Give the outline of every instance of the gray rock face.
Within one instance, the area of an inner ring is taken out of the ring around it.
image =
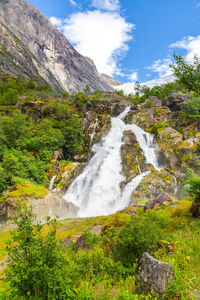
[[[112,91],[113,89],[101,79],[94,65],[88,60],[79,54],[71,45],[64,36],[64,35],[57,30],[46,17],[35,8],[24,0],[0,0],[0,23],[9,30],[16,35],[22,45],[29,53],[31,57],[31,65],[37,69],[37,71],[42,78],[54,88],[57,86],[61,89],[71,93],[82,90],[88,86],[93,90]]]
[[[148,253],[144,253],[139,259],[137,263],[136,272],[136,292],[140,294],[145,293],[151,293],[155,295],[162,295],[165,291],[167,287],[168,283],[174,280],[174,272],[170,264],[165,263],[154,258],[150,255]]]
[[[175,112],[180,111],[184,109],[185,105],[189,100],[185,95],[179,94],[174,94],[170,95],[167,99],[166,102],[162,103],[165,105],[169,107],[171,111]]]
[[[147,202],[147,203],[144,207],[144,211],[149,210],[147,209],[152,209],[161,205],[165,204],[169,204],[172,200],[171,196],[167,193],[161,193],[159,196],[154,199]]]

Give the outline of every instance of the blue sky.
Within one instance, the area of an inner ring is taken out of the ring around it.
[[[41,0],[29,0],[29,2],[36,7],[48,17],[65,35],[80,53],[93,59],[99,71],[113,76],[123,82],[138,81],[142,82],[170,75],[169,65],[172,61],[174,52],[183,54],[187,56],[188,60],[192,60],[194,53],[200,54],[200,1],[194,0],[93,0]]]

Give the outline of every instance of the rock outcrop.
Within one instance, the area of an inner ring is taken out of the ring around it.
[[[62,33],[57,30],[46,17],[30,4],[24,0],[0,0],[0,15],[1,33],[0,46],[4,53],[0,52],[0,59],[2,67],[2,71],[7,72],[11,74],[24,76],[26,78],[31,78],[33,77],[41,82],[40,75],[42,78],[42,82],[46,82],[54,89],[58,89],[72,93],[82,90],[88,86],[92,90],[113,91],[112,87],[107,84],[100,77],[95,66],[73,48]]]
[[[36,216],[38,221],[45,222],[46,217],[48,216],[52,218],[56,218],[57,216],[61,219],[72,216],[76,215],[77,209],[72,203],[68,203],[60,196],[57,193],[48,191],[44,198],[35,199],[29,200],[28,204],[32,206],[33,210],[33,212]]]
[[[136,288],[136,292],[140,294],[147,293],[151,293],[154,295],[162,295],[166,290],[168,283],[173,281],[174,279],[174,273],[172,268],[170,264],[165,263],[156,259],[147,253],[144,253],[139,259],[137,263],[136,272],[136,283],[135,281]]]
[[[148,201],[146,205],[144,207],[144,211],[149,210],[147,209],[152,209],[161,205],[165,204],[165,205],[170,203],[171,201],[172,203],[172,199],[170,195],[166,193],[161,193],[159,196],[152,200]]]

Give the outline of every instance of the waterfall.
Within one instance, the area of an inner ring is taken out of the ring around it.
[[[94,137],[96,128],[98,124],[98,118],[96,118],[94,126],[90,139],[89,148],[91,147]]]
[[[108,215],[114,213],[118,210],[122,209],[129,204],[131,194],[149,172],[143,172],[126,185],[123,191],[121,191],[120,185],[125,179],[121,172],[122,168],[121,163],[121,150],[123,134],[124,130],[132,130],[135,134],[141,148],[146,159],[146,162],[153,165],[155,169],[160,170],[156,155],[153,146],[153,135],[146,132],[136,125],[131,125],[123,123],[123,119],[130,110],[129,106],[117,117],[111,119],[111,128],[108,134],[98,143],[93,145],[92,150],[94,154],[86,166],[82,174],[77,177],[72,183],[64,196],[65,200],[74,204],[79,207],[78,217],[86,217],[104,215]]]
[[[49,190],[52,190],[54,185],[55,180],[57,176],[58,175],[55,175],[51,178],[49,186]]]

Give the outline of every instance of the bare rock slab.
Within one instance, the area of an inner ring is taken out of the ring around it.
[[[135,283],[136,287],[136,291],[138,294],[147,293],[151,293],[154,295],[162,295],[166,290],[168,283],[173,281],[174,279],[174,273],[173,269],[171,265],[158,260],[153,257],[147,253],[143,253],[143,254],[139,259],[137,263],[136,272],[136,279]]]

